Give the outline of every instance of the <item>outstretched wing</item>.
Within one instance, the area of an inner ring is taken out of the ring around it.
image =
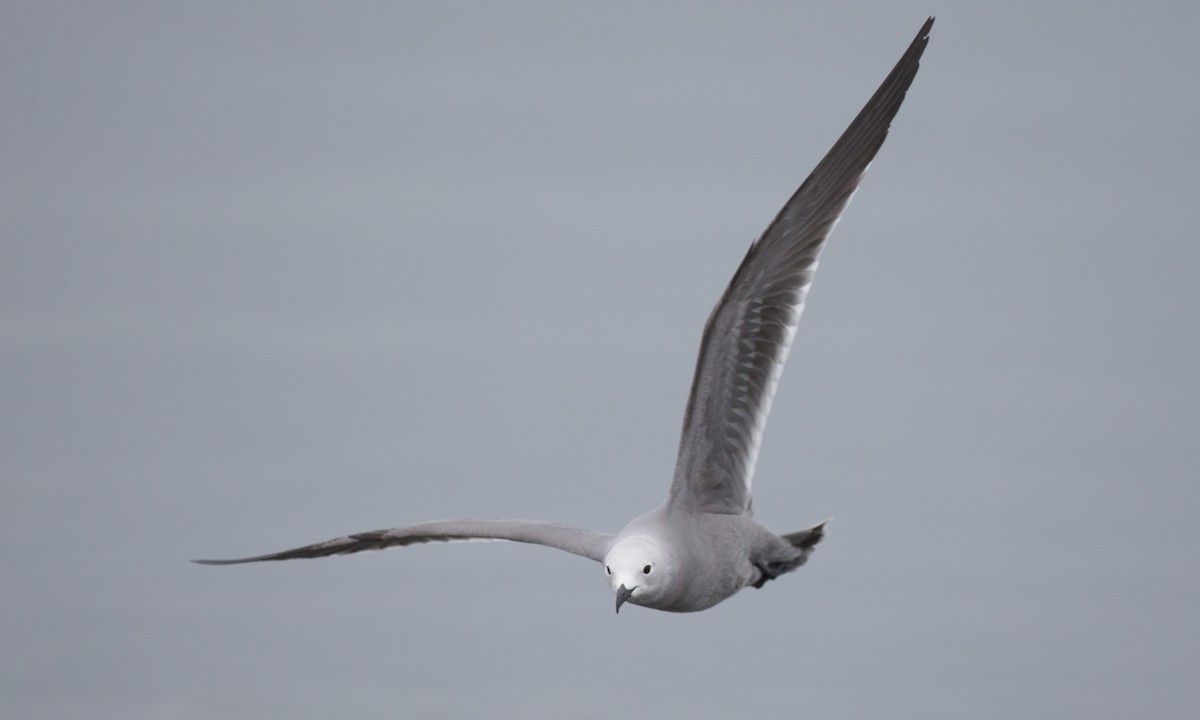
[[[518,520],[448,520],[423,523],[409,526],[354,534],[280,552],[246,558],[223,560],[197,560],[193,562],[209,565],[226,565],[265,561],[321,557],[423,543],[477,540],[506,540],[547,546],[602,562],[614,536],[609,534],[583,530],[559,524]]]
[[[684,421],[680,448],[668,503],[694,511],[738,514],[750,512],[752,478],[762,435],[779,375],[786,358],[817,264],[818,254],[883,141],[917,71],[934,20],[930,17],[890,74],[818,166],[793,195],[761,237],[754,242],[706,323]]]

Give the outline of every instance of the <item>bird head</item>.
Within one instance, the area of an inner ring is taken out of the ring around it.
[[[616,596],[616,609],[618,613],[621,605],[628,601],[634,604],[652,607],[662,598],[667,587],[669,564],[661,543],[650,537],[642,535],[636,535],[617,540],[604,559],[604,567],[607,579]]]

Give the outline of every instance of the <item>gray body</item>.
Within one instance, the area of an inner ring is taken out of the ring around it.
[[[218,565],[317,557],[429,542],[486,539],[509,540],[553,547],[600,562],[616,597],[617,611],[626,602],[667,611],[684,612],[708,609],[747,586],[757,587],[803,564],[824,535],[825,522],[794,534],[777,535],[751,518],[751,480],[771,402],[817,266],[818,254],[882,143],[916,73],[934,20],[930,18],[861,112],[750,249],[706,322],[685,414],[675,473],[664,504],[634,519],[616,536],[552,523],[517,520],[447,520],[355,534],[277,553],[232,560],[198,560],[203,564]]]
[[[803,536],[792,541],[770,530],[747,515],[686,512],[665,504],[632,521],[613,541],[610,548],[618,548],[628,537],[659,536],[666,556],[655,560],[653,573],[669,573],[671,579],[656,594],[632,592],[629,602],[661,610],[680,612],[698,611],[712,607],[748,585],[761,587],[765,582],[804,563],[824,532],[824,523],[797,535]],[[634,560],[633,587],[644,588],[646,578],[636,576],[642,561]],[[617,588],[626,582],[622,579],[617,579]]]

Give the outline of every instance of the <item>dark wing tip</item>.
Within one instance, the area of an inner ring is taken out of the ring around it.
[[[279,552],[256,556],[234,559],[200,559],[191,561],[203,565],[230,565],[269,561],[318,558],[381,549],[392,546],[448,540],[449,536],[429,534],[405,534],[395,529],[389,530],[385,529],[339,537],[323,542],[299,547]]]
[[[219,566],[251,563],[255,562],[324,557],[339,554],[344,554],[386,547],[387,543],[382,542],[386,529],[336,538],[324,542],[299,547],[279,552],[256,556],[234,559],[206,559],[192,560],[195,564]]]
[[[256,557],[233,559],[194,559],[189,561],[196,564],[216,566],[242,564],[267,560],[276,559],[271,556]]]

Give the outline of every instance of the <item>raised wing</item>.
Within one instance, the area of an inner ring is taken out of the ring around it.
[[[280,552],[246,558],[223,560],[194,560],[198,564],[225,565],[266,561],[321,557],[423,543],[477,540],[506,540],[547,546],[602,562],[614,535],[583,530],[559,524],[518,520],[448,520],[429,522],[403,527],[354,534]]]
[[[755,241],[706,322],[684,421],[676,469],[668,498],[670,505],[697,512],[741,514],[750,512],[752,478],[761,440],[779,375],[787,356],[817,265],[818,254],[882,143],[916,73],[933,23],[932,17],[927,20],[900,60],[837,142],[781,210],[762,236]]]

